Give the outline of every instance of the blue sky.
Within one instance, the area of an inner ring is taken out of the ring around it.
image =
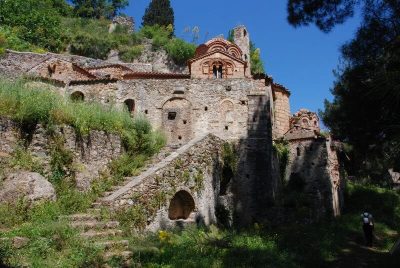
[[[295,112],[301,108],[307,108],[313,111],[323,108],[323,99],[333,99],[329,91],[334,82],[333,70],[338,66],[340,53],[339,49],[342,44],[351,39],[359,23],[357,18],[352,19],[343,25],[338,26],[328,34],[323,33],[313,26],[294,28],[287,23],[286,0],[203,0],[199,1],[191,0],[171,0],[175,15],[175,33],[178,37],[190,39],[189,35],[184,33],[184,28],[197,26],[201,29],[199,42],[202,43],[211,38],[222,34],[226,37],[228,30],[243,23],[247,28],[251,39],[261,50],[261,55],[265,65],[266,72],[273,77],[275,82],[285,85],[292,92],[291,99],[291,113]],[[140,27],[145,9],[151,0],[130,0],[130,6],[123,12],[134,17],[136,24],[136,29]]]

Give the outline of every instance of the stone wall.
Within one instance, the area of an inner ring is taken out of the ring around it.
[[[289,94],[283,91],[278,90],[274,90],[274,119],[275,117],[274,126],[274,139],[279,138],[283,136],[289,129],[290,127],[290,122],[289,124],[291,112],[290,111]]]
[[[161,228],[172,227],[179,223],[179,221],[169,219],[169,208],[172,197],[178,192],[182,190],[190,194],[194,201],[195,205],[191,219],[207,224],[216,223],[215,209],[217,197],[219,190],[220,172],[220,157],[223,141],[213,135],[206,135],[191,141],[173,153],[149,170],[134,178],[126,185],[110,196],[103,199],[103,202],[114,208],[126,208],[133,205],[140,205],[145,204],[146,210],[155,212],[148,220],[149,226],[148,228],[154,230]]]
[[[209,132],[225,140],[238,140],[247,136],[249,94],[254,95],[268,95],[269,91],[262,80],[242,79],[212,79],[208,80],[196,79],[170,79],[166,80],[146,79],[138,79],[105,84],[85,84],[70,86],[66,89],[60,88],[62,94],[70,95],[74,92],[79,91],[83,93],[88,101],[95,100],[104,103],[114,103],[122,106],[126,100],[130,99],[135,102],[135,113],[145,115],[156,129],[163,127],[168,120],[168,111],[173,112],[174,106],[179,111],[180,103],[187,102],[191,105],[184,106],[189,109],[188,118],[181,118],[177,116],[175,120],[181,120],[176,125],[176,129],[163,129],[170,132],[175,131],[171,135],[181,136],[181,141],[176,144],[183,144],[192,138]],[[180,134],[180,128],[186,132],[189,137]],[[171,104],[172,99],[175,103]]]
[[[56,127],[51,137],[47,130],[38,124],[35,129],[27,137],[28,145],[27,149],[42,164],[46,173],[50,172],[51,148],[55,143],[52,137],[56,136],[60,138],[64,141],[64,149],[73,152],[73,159],[74,173],[78,188],[81,190],[87,190],[94,179],[98,178],[99,174],[110,161],[121,155],[122,151],[121,141],[118,135],[110,134],[100,131],[92,131],[85,137],[78,136],[71,126],[62,126]],[[9,155],[13,152],[18,144],[23,144],[22,136],[17,125],[10,120],[4,118],[0,118],[0,154]]]
[[[294,185],[295,189],[298,193],[306,193],[309,203],[308,205],[312,212],[311,218],[318,219],[325,215],[331,215],[335,216],[339,215],[343,201],[338,159],[336,152],[329,139],[321,137],[316,139],[312,138],[300,140],[293,140],[289,141],[290,152],[285,179],[289,185]]]
[[[129,33],[133,33],[135,25],[133,17],[119,16],[117,16],[113,18],[112,23],[110,26],[109,31],[110,33],[114,32],[117,26],[119,25],[127,28],[128,32]]]
[[[111,62],[74,55],[63,54],[47,53],[41,54],[29,52],[19,52],[8,50],[7,49],[6,53],[0,56],[0,75],[9,78],[17,78],[27,74],[27,72],[39,64],[51,58],[66,60],[76,64],[82,67],[89,67],[100,66],[108,64],[112,64],[116,62]],[[151,72],[153,69],[151,64],[147,63],[126,63],[118,62],[121,64],[126,66],[134,71],[141,72]]]

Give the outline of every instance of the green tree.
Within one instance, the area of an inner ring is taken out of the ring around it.
[[[49,50],[57,52],[63,49],[61,38],[60,19],[59,13],[54,9],[50,0],[37,1],[35,0],[22,0],[4,1],[0,1],[0,25],[3,25],[13,27],[19,37],[28,42],[37,46],[45,48]]]
[[[124,8],[129,4],[129,0],[73,0],[72,2],[74,5],[74,10],[77,16],[87,18],[111,18],[116,15]]]
[[[349,17],[353,16],[355,8],[358,2],[369,2],[374,0],[300,0],[288,0],[287,11],[288,9],[288,21],[294,26],[308,25],[313,23],[323,31],[327,32],[331,30],[335,25],[343,23]]]
[[[260,56],[260,54],[261,52],[259,48],[256,48],[255,44],[252,42],[250,42],[250,53],[251,69],[251,73],[254,74],[265,74],[265,72],[264,65]]]
[[[72,15],[73,7],[64,0],[50,0],[54,9],[57,10],[60,15],[65,16],[70,16]]]
[[[152,0],[147,8],[143,17],[142,25],[145,26],[151,26],[155,25],[166,26],[166,27],[170,25],[174,26],[174,12],[170,4],[170,0]]]
[[[340,69],[336,71],[336,81],[332,90],[333,101],[325,101],[325,110],[320,112],[323,121],[331,130],[333,135],[348,144],[348,153],[351,159],[347,166],[349,173],[368,176],[373,179],[382,179],[388,168],[400,166],[400,35],[400,2],[396,0],[365,0],[361,1],[341,0],[334,1],[310,0],[288,0],[289,22],[296,26],[314,23],[322,30],[326,32],[330,30],[337,24],[342,23],[353,14],[356,7],[362,8],[362,22],[353,39],[344,45],[341,50],[343,61]]]

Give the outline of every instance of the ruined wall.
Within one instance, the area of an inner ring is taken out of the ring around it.
[[[300,194],[302,193],[306,194],[307,198],[304,205],[311,209],[309,217],[315,219],[319,219],[325,215],[331,215],[335,216],[339,215],[343,200],[340,185],[339,163],[335,149],[331,145],[330,140],[321,137],[316,139],[293,140],[289,141],[290,152],[285,179],[291,190],[295,191]]]
[[[149,229],[156,230],[161,228],[174,227],[178,221],[169,219],[169,213],[170,203],[174,195],[179,191],[183,190],[190,194],[194,201],[194,209],[190,219],[207,224],[216,223],[215,208],[216,199],[219,191],[220,171],[220,157],[223,141],[215,136],[211,135],[207,135],[193,140],[173,153],[151,169],[141,174],[117,192],[105,199],[104,202],[116,209],[121,208],[125,208],[135,205],[144,206],[149,216],[148,223]]]
[[[36,157],[43,166],[45,172],[48,173],[50,171],[51,149],[54,144],[53,136],[61,137],[64,142],[64,149],[71,151],[74,157],[73,169],[75,174],[70,174],[75,176],[78,189],[83,190],[87,190],[90,186],[91,181],[98,178],[99,174],[111,160],[116,158],[121,155],[122,151],[121,142],[119,136],[113,134],[109,134],[102,131],[91,131],[88,136],[84,137],[77,135],[73,128],[68,126],[60,126],[56,128],[51,137],[48,133],[41,125],[37,125],[33,132],[28,137],[28,149],[32,156]],[[18,126],[12,121],[5,118],[0,118],[0,154],[10,157],[18,145],[22,145],[23,140]]]
[[[78,65],[82,67],[92,67],[101,65],[105,65],[109,63],[116,63],[74,55],[47,53],[41,54],[29,52],[19,52],[8,50],[4,54],[0,56],[0,75],[9,78],[7,79],[16,78],[24,75],[31,69],[42,62],[51,58],[55,58],[64,60],[69,61]],[[135,71],[142,72],[149,72],[153,70],[152,65],[148,63],[136,63],[119,63]]]
[[[289,129],[290,127],[289,120],[290,122],[290,111],[289,94],[283,91],[278,90],[274,90],[274,120],[275,118],[274,125],[274,139],[282,137]]]
[[[167,134],[175,135],[178,140],[180,135],[182,141],[177,144],[183,144],[191,138],[206,133],[212,133],[225,140],[235,140],[247,137],[248,111],[248,94],[269,94],[264,83],[257,80],[244,79],[220,80],[180,79],[158,80],[152,79],[138,79],[106,84],[90,84],[70,86],[66,90],[65,94],[71,94],[77,90],[85,94],[85,100],[97,100],[104,103],[115,103],[121,106],[127,98],[135,101],[135,113],[143,113],[155,128],[162,128],[164,123],[168,122],[168,110],[172,109],[170,101],[175,99],[176,109],[180,108],[179,101],[190,103],[190,119],[177,116],[174,120],[182,120],[177,125],[177,132]],[[184,130],[189,137],[179,134],[180,130]],[[182,121],[186,120],[186,124]]]
[[[239,47],[242,51],[243,55],[243,60],[247,62],[246,76],[251,78],[251,68],[250,47],[250,39],[249,34],[245,26],[238,26],[233,29],[234,33],[234,43],[239,46]]]
[[[249,102],[248,120],[247,131],[247,137],[239,142],[239,160],[237,172],[232,183],[233,203],[233,221],[235,225],[242,226],[247,226],[255,222],[262,223],[265,219],[265,212],[273,205],[273,201],[278,190],[277,186],[278,180],[274,175],[272,167],[272,142],[270,97],[267,95],[262,96],[258,95],[249,95]]]

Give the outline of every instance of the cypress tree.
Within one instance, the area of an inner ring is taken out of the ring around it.
[[[142,20],[142,25],[145,26],[150,26],[158,24],[158,25],[162,26],[166,26],[170,25],[174,26],[174,12],[171,6],[170,1],[171,0],[152,0],[146,10]]]

